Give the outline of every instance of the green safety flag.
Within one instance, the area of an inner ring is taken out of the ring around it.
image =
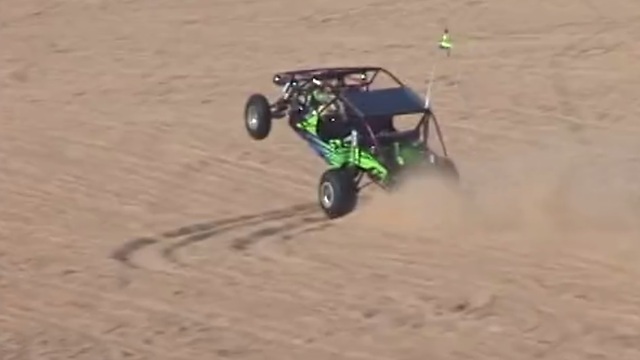
[[[448,30],[449,29],[445,29],[443,34],[439,43],[439,48],[447,51],[447,54],[449,57],[452,46],[453,46],[451,40]]]

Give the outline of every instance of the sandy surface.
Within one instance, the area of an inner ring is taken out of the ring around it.
[[[640,141],[639,108],[640,5],[633,1],[517,1],[229,0],[3,0],[0,9],[0,359],[187,359],[359,359],[363,360],[458,359],[640,359]],[[273,72],[299,67],[366,64],[384,65],[421,90],[433,64],[438,72],[434,107],[444,127],[448,146],[462,173],[466,196],[458,198],[445,192],[436,184],[417,183],[393,197],[372,190],[354,214],[333,222],[326,222],[315,204],[315,185],[324,166],[286,126],[277,126],[267,141],[251,142],[242,125],[242,106],[250,92],[277,94],[270,81]],[[452,58],[443,57],[434,46],[445,24],[450,27],[456,47]]]

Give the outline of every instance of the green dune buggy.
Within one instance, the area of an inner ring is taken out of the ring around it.
[[[386,69],[379,67],[334,67],[283,72],[275,75],[272,82],[282,89],[282,94],[272,103],[263,94],[252,94],[245,104],[245,128],[254,140],[264,140],[270,133],[273,119],[287,118],[290,126],[328,165],[328,169],[322,174],[318,188],[318,203],[329,218],[336,218],[351,212],[355,207],[363,178],[388,190],[395,189],[406,175],[422,171],[431,171],[456,181],[459,177],[455,164],[448,156],[440,128],[434,114],[422,98]],[[397,118],[410,115],[418,116],[417,124],[408,130],[397,130],[396,125]],[[431,150],[429,143],[430,123],[434,125],[442,150],[442,155]],[[380,86],[380,74],[391,80],[391,85]]]

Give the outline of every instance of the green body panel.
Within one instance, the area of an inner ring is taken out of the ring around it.
[[[314,135],[317,135],[317,127],[319,119],[319,114],[314,110],[305,118],[301,121],[296,124],[298,128],[302,129]]]
[[[385,179],[388,174],[388,170],[368,149],[352,146],[348,140],[336,139],[328,142],[329,143],[322,142],[323,147],[327,149],[327,160],[331,167],[336,167],[354,166],[368,172],[370,172],[381,179]],[[319,119],[319,114],[314,110],[304,119],[297,124],[299,128],[317,137],[317,127]]]
[[[353,166],[370,173],[380,179],[385,180],[389,174],[389,170],[367,149],[356,147],[349,144],[336,144],[336,146],[331,149],[333,150],[329,155],[329,161],[332,167],[336,168]]]
[[[387,181],[390,174],[390,171],[369,149],[352,145],[351,141],[344,139],[334,139],[327,142],[319,140],[321,146],[326,152],[324,157],[332,168],[349,167],[356,167],[370,174],[383,181]],[[393,150],[398,164],[402,166],[409,166],[424,160],[424,153],[420,144],[411,144],[397,143],[393,145]],[[317,110],[314,109],[301,121],[296,124],[298,128],[318,138],[317,128],[320,116]]]
[[[401,144],[399,150],[399,156],[401,159],[403,165],[407,165],[409,166],[424,161],[424,150],[422,144]]]

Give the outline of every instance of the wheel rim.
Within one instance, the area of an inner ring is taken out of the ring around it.
[[[321,185],[320,190],[320,199],[323,206],[323,207],[328,208],[332,206],[334,199],[334,193],[333,188],[329,182],[325,182]]]
[[[250,107],[247,116],[247,122],[248,126],[251,130],[255,130],[259,127],[258,113],[255,107]]]

